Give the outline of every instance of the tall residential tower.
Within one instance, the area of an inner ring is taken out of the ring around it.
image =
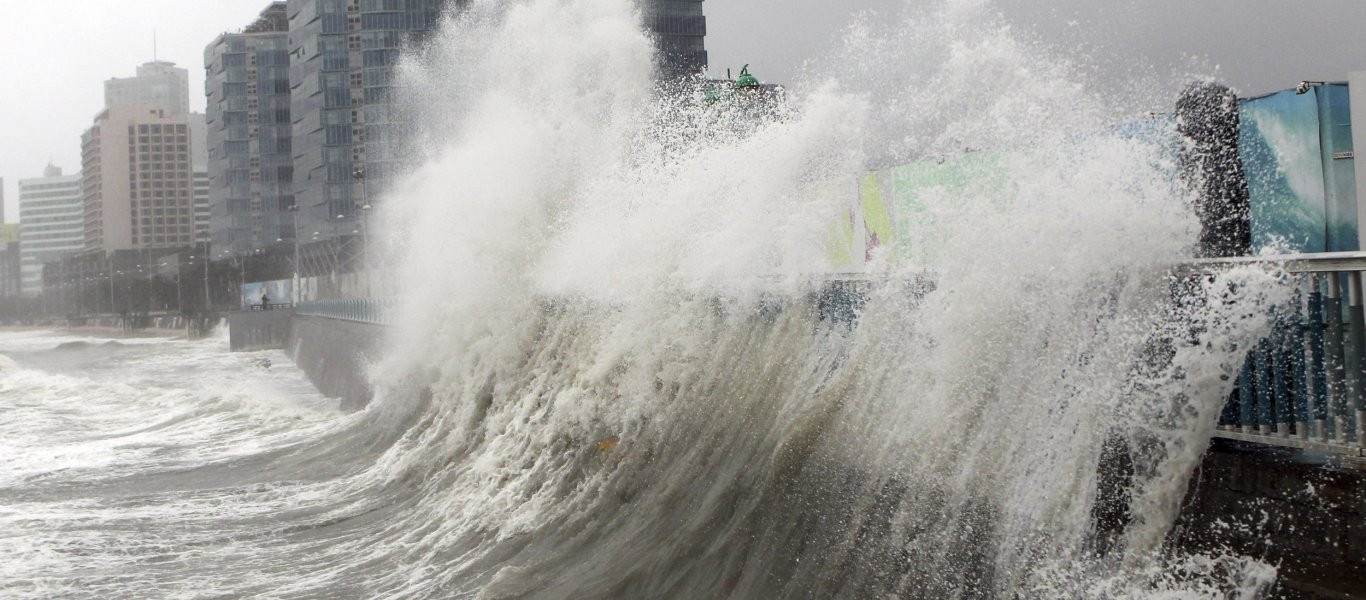
[[[444,9],[460,0],[289,0],[290,78],[293,85],[292,114],[294,127],[295,197],[299,203],[301,236],[311,242],[314,231],[324,238],[346,235],[357,229],[356,218],[367,203],[366,194],[374,195],[400,167],[393,145],[387,143],[396,128],[393,116],[393,72],[403,50],[418,44],[438,25]]]
[[[245,254],[279,243],[294,243],[292,208],[294,204],[288,32],[286,2],[272,2],[255,21],[239,32],[222,34],[205,49],[207,114],[208,181],[211,239],[215,254]]]
[[[706,19],[703,13],[703,0],[643,0],[642,12],[646,28],[655,36],[659,51],[661,75],[666,78],[680,77],[705,71],[709,59],[705,49]]]
[[[407,126],[398,102],[402,97],[394,71],[402,53],[417,47],[430,35],[446,11],[455,10],[469,0],[288,0],[291,100],[293,128],[294,196],[299,208],[298,228],[303,242],[349,235],[364,230],[364,209],[400,172],[412,167],[398,152]],[[646,29],[652,33],[659,48],[661,78],[672,78],[703,71],[708,60],[704,42],[706,26],[701,0],[639,0]]]
[[[193,166],[197,162],[205,162],[196,146],[204,143],[194,135],[201,128],[202,116],[188,113],[187,72],[162,61],[140,66],[136,77],[106,81],[106,108],[96,117],[94,125],[82,135],[82,179],[85,245],[87,251],[110,252],[120,250],[190,246],[194,241],[195,214]]]
[[[139,66],[136,70],[136,76],[128,78],[111,78],[105,82],[105,108],[149,106],[161,108],[167,116],[181,116],[189,114],[188,70],[176,67],[174,62],[154,61]]]
[[[64,175],[61,168],[49,164],[41,178],[23,179],[19,181],[21,293],[32,297],[43,292],[43,263],[58,261],[84,250],[84,210],[80,174]]]

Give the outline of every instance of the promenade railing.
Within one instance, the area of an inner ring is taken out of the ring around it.
[[[1366,317],[1363,313],[1363,274],[1366,270],[1366,252],[1347,252],[1204,260],[1193,263],[1199,268],[1213,270],[1244,264],[1263,263],[1281,268],[1297,290],[1292,303],[1275,312],[1272,333],[1249,350],[1238,376],[1236,389],[1222,413],[1217,436],[1280,446],[1308,448],[1340,454],[1362,456],[1366,438]]]
[[[1366,457],[1366,315],[1363,311],[1363,275],[1366,271],[1366,251],[1196,260],[1186,265],[1196,272],[1221,270],[1241,265],[1262,264],[1283,270],[1296,290],[1292,304],[1276,308],[1272,333],[1249,349],[1236,381],[1236,386],[1221,416],[1216,436],[1273,445],[1315,449],[1342,455]],[[390,325],[397,302],[394,298],[324,300],[298,303],[297,314],[379,325]],[[830,275],[816,299],[823,317],[839,321],[856,320],[868,287],[879,278],[865,275]],[[931,287],[921,282],[913,290]]]
[[[342,299],[301,302],[296,306],[296,314],[302,316],[320,317],[378,325],[391,325],[393,312],[396,306],[396,300],[391,298],[372,298],[370,299]]]

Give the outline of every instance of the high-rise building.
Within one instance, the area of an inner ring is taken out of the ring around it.
[[[194,240],[193,166],[196,161],[204,163],[203,140],[195,135],[203,130],[203,116],[188,113],[188,72],[162,60],[138,66],[136,77],[112,79],[106,82],[106,108],[96,116],[94,125],[82,135],[82,168],[86,250],[109,252],[120,250],[189,246]]]
[[[660,58],[660,72],[664,78],[673,78],[703,72],[707,67],[708,59],[705,47],[706,21],[703,11],[703,0],[643,0],[642,12],[646,27],[655,36]]]
[[[10,297],[20,295],[21,270],[20,253],[20,233],[18,225],[0,223],[0,297]]]
[[[194,243],[205,243],[210,241],[210,221],[211,215],[209,167],[208,156],[206,115],[192,112],[189,117],[189,127],[191,143],[191,165],[193,181],[192,190]]]
[[[302,241],[312,241],[316,231],[322,239],[347,235],[363,229],[364,208],[404,169],[404,158],[398,154],[406,125],[399,106],[394,69],[405,49],[416,47],[439,23],[443,12],[469,0],[288,0],[289,77],[292,87],[290,112],[293,124],[293,196],[299,208],[298,227]],[[647,27],[660,47],[660,77],[671,78],[703,70],[708,62],[704,42],[706,27],[701,0],[639,0]]]
[[[194,180],[193,184],[194,218],[194,241],[198,243],[211,242],[211,216],[212,212],[211,195],[211,180],[207,170],[196,169],[193,174]]]
[[[293,84],[292,112],[294,128],[295,197],[300,206],[299,227],[306,240],[314,230],[326,238],[353,232],[358,211],[366,204],[365,195],[379,190],[398,167],[393,145],[386,144],[395,127],[392,108],[393,71],[403,49],[419,42],[435,28],[446,6],[459,0],[289,0],[291,66],[290,79]]]
[[[193,143],[188,115],[169,116],[161,108],[131,107],[110,107],[97,116],[95,125],[82,136],[82,166],[86,249],[108,252],[131,249],[189,246],[194,240],[193,185],[191,147]]]
[[[30,296],[42,293],[43,263],[58,261],[83,250],[85,245],[84,228],[84,209],[80,174],[64,176],[60,168],[49,164],[41,178],[23,179],[19,181],[21,293]]]
[[[181,116],[189,114],[188,70],[176,67],[174,62],[154,61],[138,66],[136,76],[128,78],[113,78],[105,82],[105,108],[150,106],[161,108],[167,117]]]
[[[292,140],[287,3],[272,1],[255,21],[239,32],[220,35],[205,49],[207,120],[209,230],[215,253],[245,254],[277,243],[294,242],[293,217],[289,209],[294,205]]]

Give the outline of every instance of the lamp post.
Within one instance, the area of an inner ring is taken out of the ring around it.
[[[117,277],[123,274],[123,272],[114,270],[112,258],[111,257],[110,279],[111,313],[116,314],[120,312],[116,302],[116,287]],[[124,301],[128,301],[126,297]]]
[[[204,265],[203,276],[203,280],[205,299],[205,315],[209,314],[212,310],[209,280],[210,257],[208,255],[208,249],[206,245],[203,252],[199,256],[202,260]],[[196,259],[195,255],[190,255],[191,266]]]
[[[288,208],[292,215],[293,235],[293,259],[292,263],[293,277],[291,295],[291,300],[293,304],[297,305],[300,299],[300,294],[301,278],[299,259],[300,249],[300,243],[298,225],[298,216],[299,208],[296,202]]]
[[[367,298],[371,295],[371,268],[368,257],[368,225],[369,215],[373,205],[367,203],[361,206],[360,210],[362,245],[361,253],[362,263],[362,271],[365,282],[365,289]]]
[[[78,269],[78,276],[77,280],[78,284],[77,300],[79,301],[79,313],[84,313],[84,294],[85,286],[84,261],[80,260],[79,254],[73,257],[73,259],[77,263]]]
[[[365,212],[369,210],[367,173],[365,167],[363,166],[356,168],[353,172],[353,177],[358,180],[361,185],[361,196],[358,208],[360,212],[359,218],[361,219],[362,234],[362,248],[360,253],[362,277],[368,277],[368,274],[364,273],[368,268],[366,239],[364,228]]]
[[[245,286],[245,264],[250,255],[231,255],[227,250],[220,255],[232,261],[234,265],[238,267],[239,271],[239,284],[237,292],[239,296],[239,301],[244,306],[249,303],[242,302]]]
[[[361,185],[361,204],[368,205],[368,197],[367,174],[364,166],[355,168],[352,174],[353,178],[357,180]]]
[[[177,312],[183,315],[184,313],[182,295],[179,259],[179,255],[176,256],[177,264],[177,268],[173,279],[175,284],[176,292],[177,308]],[[164,259],[160,261],[159,266],[164,268],[166,265],[166,261]]]
[[[114,257],[112,253],[107,256],[108,258],[109,286],[110,291],[109,295],[110,299],[110,314],[116,314],[118,311],[115,302],[115,284],[114,261]]]

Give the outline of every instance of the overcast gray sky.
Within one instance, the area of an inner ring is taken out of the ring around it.
[[[0,177],[5,178],[6,220],[17,221],[17,179],[39,176],[50,158],[69,173],[79,170],[79,136],[102,105],[102,84],[106,78],[133,75],[135,66],[152,58],[154,30],[158,38],[158,56],[190,69],[192,107],[202,111],[202,49],[219,33],[247,25],[268,2],[262,0],[44,0],[37,2],[8,2],[0,26],[0,75]],[[1344,80],[1349,71],[1366,69],[1366,0],[998,0],[995,5],[1017,26],[1070,54],[1085,47],[1083,61],[1096,66],[1102,74],[1096,85],[1105,85],[1145,66],[1163,73],[1189,63],[1185,56],[1197,56],[1218,67],[1217,75],[1247,95],[1292,87],[1299,80]],[[784,83],[795,79],[805,59],[818,55],[836,39],[856,11],[893,15],[909,0],[706,0],[709,27],[708,46],[714,74],[749,63],[764,81]]]

